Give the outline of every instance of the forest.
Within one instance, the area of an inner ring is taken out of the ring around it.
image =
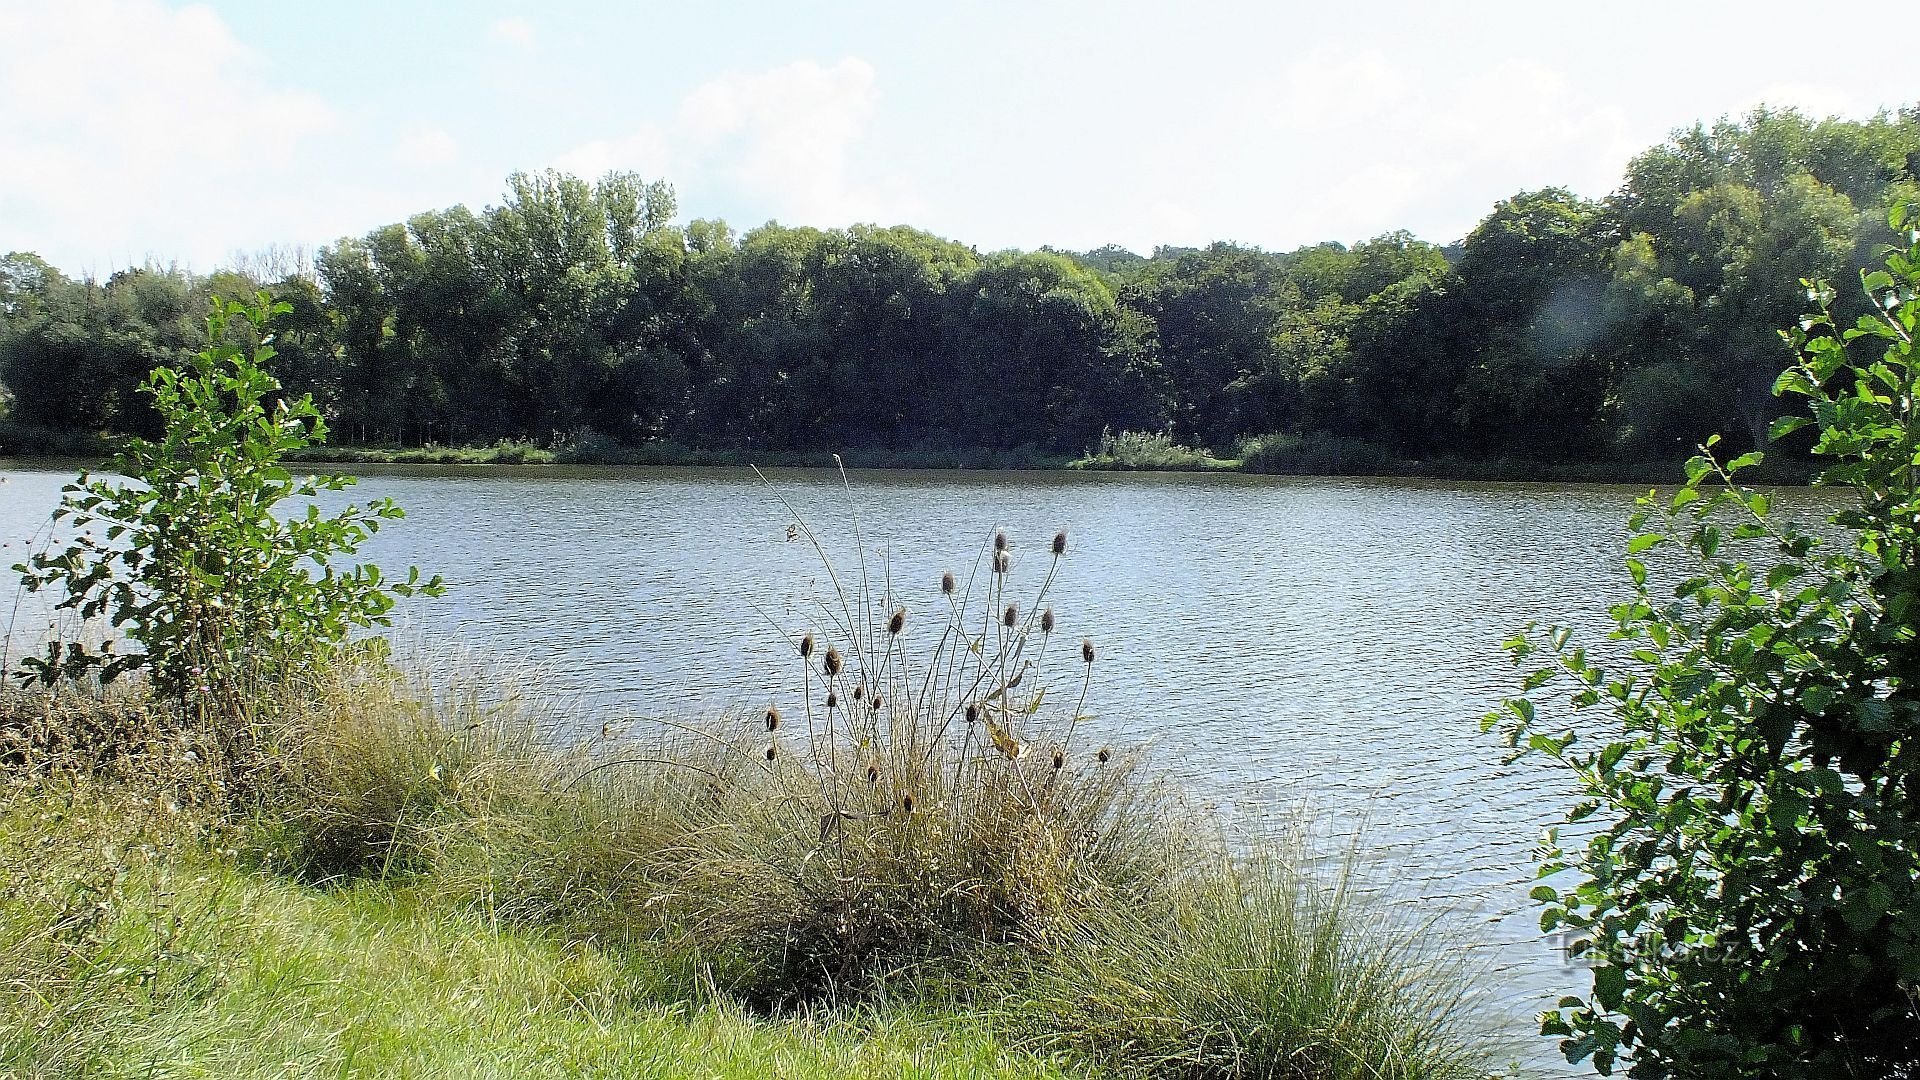
[[[499,206],[428,211],[296,258],[279,251],[204,276],[157,265],[123,270],[102,281],[72,279],[28,252],[0,261],[0,454],[69,451],[117,434],[154,434],[159,420],[137,387],[155,365],[181,363],[203,342],[209,298],[268,292],[293,308],[275,322],[278,375],[292,392],[312,392],[338,444],[375,447],[476,446],[516,439],[592,461],[644,446],[759,455],[847,452],[871,459],[1054,462],[1086,453],[1106,433],[1145,432],[1271,471],[1392,471],[1413,462],[1676,462],[1715,431],[1736,451],[1760,443],[1781,404],[1768,391],[1795,351],[1778,336],[1808,308],[1801,278],[1853,281],[1887,241],[1886,207],[1920,192],[1920,105],[1855,121],[1769,109],[1680,131],[1633,158],[1617,191],[1598,202],[1553,187],[1500,200],[1465,238],[1443,247],[1403,232],[1276,253],[1225,241],[1194,249],[986,252],[906,226],[833,229],[678,220],[673,188],[626,173],[590,181],[555,172],[513,175]],[[1843,287],[1839,315],[1850,320],[1866,298]]]

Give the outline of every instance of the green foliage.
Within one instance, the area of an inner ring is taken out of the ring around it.
[[[1642,498],[1627,551],[1633,596],[1612,611],[1631,665],[1607,671],[1560,628],[1511,642],[1516,659],[1549,658],[1487,725],[1501,727],[1519,756],[1540,755],[1571,769],[1584,798],[1552,838],[1535,897],[1544,904],[1543,928],[1567,933],[1593,967],[1593,989],[1543,1016],[1543,1031],[1561,1036],[1569,1061],[1590,1058],[1603,1075],[1625,1059],[1633,1077],[1881,1077],[1904,1074],[1920,1061],[1920,772],[1916,645],[1920,640],[1919,420],[1913,334],[1920,319],[1920,234],[1904,207],[1889,217],[1902,242],[1882,270],[1863,276],[1871,310],[1845,329],[1832,317],[1833,290],[1810,285],[1819,310],[1786,337],[1801,359],[1777,378],[1776,393],[1806,398],[1810,413],[1774,424],[1776,438],[1810,425],[1819,431],[1814,452],[1832,462],[1818,480],[1855,496],[1823,529],[1811,529],[1775,512],[1770,494],[1742,486],[1737,474],[1760,461],[1756,452],[1719,462],[1711,439],[1675,494]],[[1567,685],[1574,708],[1604,713],[1600,721],[1557,732],[1539,712],[1540,691]]]
[[[1323,436],[1303,436],[1287,432],[1243,438],[1237,452],[1240,468],[1249,472],[1306,475],[1379,475],[1406,468],[1409,464],[1398,459],[1379,445],[1365,440]]]
[[[1195,471],[1230,467],[1233,463],[1216,458],[1208,451],[1178,444],[1171,431],[1153,432],[1122,431],[1116,435],[1108,430],[1102,432],[1098,444],[1084,456],[1070,463],[1069,468],[1088,470],[1148,471]]]
[[[590,181],[553,172],[510,177],[500,205],[424,212],[323,249],[312,271],[258,281],[228,270],[205,278],[160,269],[126,270],[103,283],[69,280],[28,254],[0,259],[0,368],[18,444],[37,429],[154,435],[159,422],[135,388],[156,363],[176,364],[195,349],[194,315],[208,297],[269,288],[295,309],[276,321],[284,383],[313,397],[345,443],[450,456],[448,448],[525,441],[565,457],[566,433],[598,433],[581,458],[609,462],[709,455],[762,462],[845,451],[871,461],[1036,461],[1083,452],[1103,431],[1172,431],[1175,442],[1224,456],[1239,439],[1284,430],[1367,441],[1398,462],[1529,462],[1537,473],[1614,460],[1676,467],[1708,431],[1727,430],[1735,452],[1760,446],[1779,405],[1766,391],[1792,357],[1773,332],[1799,314],[1798,278],[1847,274],[1868,258],[1885,206],[1920,187],[1920,111],[1845,122],[1763,108],[1740,120],[1679,132],[1634,160],[1618,193],[1599,204],[1551,187],[1503,198],[1460,243],[1444,249],[1401,232],[1277,253],[1231,243],[1133,253],[983,252],[909,227],[761,227],[739,232],[716,220],[676,224],[672,189],[622,173]],[[1657,408],[1664,388],[1686,378],[1695,390]]]
[[[288,309],[264,296],[252,304],[215,298],[206,324],[208,347],[178,367],[157,366],[140,388],[164,423],[159,441],[131,438],[113,467],[131,483],[83,474],[65,490],[53,517],[75,532],[63,550],[38,553],[16,567],[28,591],[51,590],[59,596],[54,606],[89,624],[98,620],[140,645],[139,651],[115,650],[116,640],[52,642],[45,658],[28,658],[18,676],[47,684],[91,674],[106,682],[131,671],[145,671],[160,694],[187,706],[190,714],[244,718],[257,690],[324,661],[344,647],[353,631],[387,624],[395,596],[440,592],[440,579],[422,580],[416,569],[401,581],[387,582],[375,565],[342,563],[385,522],[404,516],[389,499],[325,515],[315,503],[291,512],[282,503],[346,489],[352,478],[332,476],[296,478],[281,464],[285,456],[323,440],[326,428],[310,398],[287,399],[266,366],[276,353],[266,332],[269,317]]]

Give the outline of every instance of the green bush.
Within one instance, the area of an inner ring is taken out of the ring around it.
[[[1325,435],[1305,435],[1278,433],[1244,439],[1237,450],[1243,471],[1260,473],[1319,475],[1378,475],[1396,472],[1407,465],[1385,448],[1365,440]]]
[[[115,640],[52,642],[45,657],[26,660],[19,677],[48,684],[92,674],[105,683],[134,670],[147,674],[159,695],[180,705],[190,715],[231,721],[251,716],[262,688],[311,669],[344,647],[353,631],[387,624],[395,596],[439,592],[440,580],[423,581],[415,569],[402,581],[387,582],[376,566],[342,562],[385,522],[404,515],[390,499],[326,515],[310,504],[303,513],[284,513],[283,502],[346,489],[354,480],[333,475],[296,479],[281,463],[286,455],[322,441],[327,430],[310,397],[287,399],[266,366],[275,354],[265,328],[271,316],[291,309],[262,295],[254,305],[213,298],[207,348],[178,369],[158,366],[142,385],[165,426],[159,442],[131,438],[112,466],[131,483],[82,475],[67,487],[53,516],[76,532],[63,550],[39,553],[15,567],[28,591],[50,590],[59,595],[54,607],[88,621],[101,620],[139,645],[139,651],[115,650]]]
[[[0,416],[0,457],[48,457],[103,458],[109,453],[110,440],[94,433],[45,427],[24,423],[10,417]]]
[[[1721,465],[1708,444],[1674,495],[1641,499],[1626,560],[1634,591],[1612,614],[1632,664],[1606,671],[1560,628],[1509,643],[1517,658],[1549,657],[1487,726],[1500,725],[1519,756],[1542,755],[1570,769],[1585,798],[1566,817],[1574,832],[1554,835],[1535,896],[1544,906],[1543,928],[1565,932],[1594,967],[1591,992],[1565,998],[1542,1021],[1572,1062],[1588,1058],[1603,1075],[1625,1060],[1633,1077],[1885,1077],[1912,1074],[1920,1056],[1920,666],[1920,418],[1912,339],[1920,316],[1920,234],[1903,208],[1890,219],[1907,244],[1864,280],[1872,312],[1844,331],[1830,318],[1831,289],[1809,285],[1819,310],[1788,336],[1802,358],[1779,377],[1774,392],[1807,398],[1810,414],[1777,422],[1774,437],[1816,425],[1816,454],[1832,462],[1817,482],[1846,491],[1847,505],[1818,530],[1774,512],[1770,495],[1741,486],[1737,475],[1760,459],[1756,452]],[[1604,712],[1601,722],[1555,731],[1539,716],[1535,691],[1567,685],[1574,707]]]
[[[1123,431],[1116,435],[1109,431],[1103,431],[1098,445],[1085,456],[1070,463],[1071,468],[1091,470],[1185,471],[1228,467],[1231,463],[1222,461],[1204,449],[1189,447],[1176,443],[1171,432],[1145,432]]]

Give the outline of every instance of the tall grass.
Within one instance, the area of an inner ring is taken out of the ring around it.
[[[203,918],[211,896],[205,889],[161,889],[153,884],[180,853],[204,839],[192,810],[160,795],[143,795],[123,785],[100,786],[70,777],[43,777],[26,784],[13,776],[0,790],[0,1075],[86,1075],[95,1072],[93,1033],[139,1023],[161,1004],[192,993],[212,976],[202,955],[220,929]]]
[[[526,439],[501,439],[490,445],[453,447],[434,445],[418,447],[370,447],[319,445],[292,452],[286,456],[289,461],[361,464],[482,465],[552,464],[563,459],[559,452],[543,448],[536,443]]]
[[[1379,1079],[1486,1076],[1490,1054],[1461,1037],[1476,1021],[1462,994],[1463,971],[1431,946],[1426,928],[1352,894],[1352,861],[1326,880],[1304,872],[1305,849],[1265,846],[1249,858],[1221,861],[1142,906],[1093,908],[1077,919],[1074,933],[1037,963],[1001,1006],[1002,1026],[1025,1033],[1034,1047],[1100,1066],[1154,1075],[1259,1077],[1292,1080]]]
[[[1086,742],[1079,728],[1097,654],[1092,642],[1057,641],[1048,589],[1068,553],[1065,532],[1019,551],[1002,531],[983,541],[971,565],[913,589],[896,589],[889,568],[860,563],[843,579],[820,536],[789,506],[801,536],[819,552],[830,588],[810,625],[793,633],[794,656],[802,668],[803,701],[768,706],[749,752],[739,739],[726,745],[735,768],[710,769],[715,797],[694,809],[693,844],[701,853],[683,867],[689,895],[728,898],[700,906],[689,921],[697,938],[738,942],[751,961],[738,973],[743,990],[771,999],[839,995],[927,962],[950,963],[982,948],[1041,948],[1073,910],[1134,900],[1170,873],[1178,852],[1152,785],[1141,784],[1127,761]]]

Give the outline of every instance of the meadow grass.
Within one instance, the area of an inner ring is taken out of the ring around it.
[[[0,893],[0,1073],[10,1076],[631,1076],[635,1077],[1058,1076],[1059,1070],[998,1042],[983,1023],[903,1009],[850,1011],[769,1020],[715,995],[692,993],[655,955],[538,935],[444,906],[425,883],[366,881],[324,891],[241,869],[234,858],[197,841],[220,833],[155,803],[85,783],[12,796],[0,813],[0,861],[8,884]]]

